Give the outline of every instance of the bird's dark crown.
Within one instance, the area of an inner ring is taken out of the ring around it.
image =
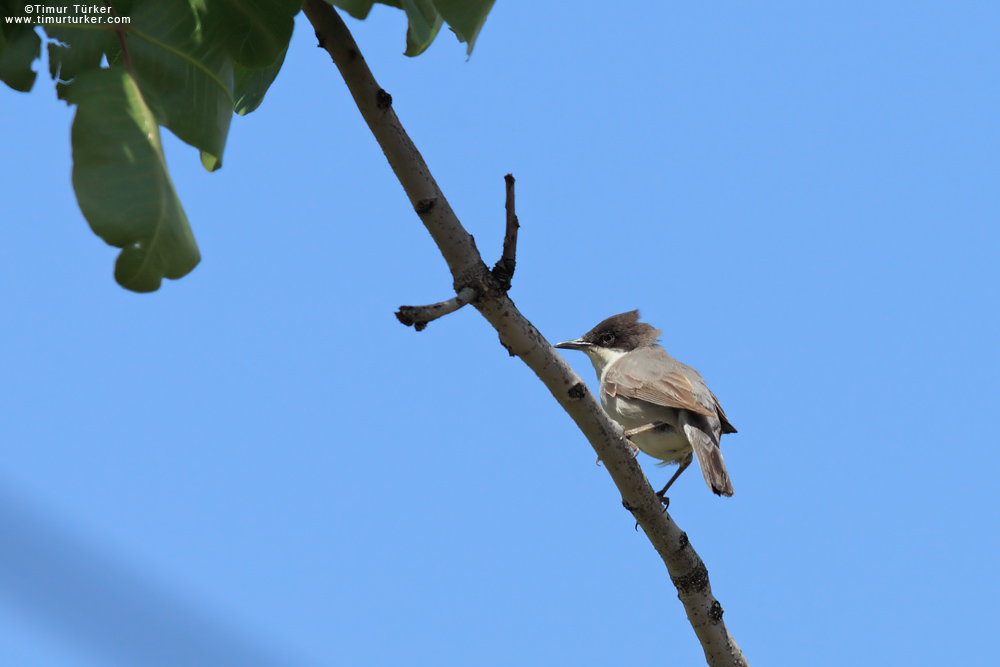
[[[612,316],[604,320],[583,336],[582,340],[595,346],[604,348],[628,351],[655,345],[662,331],[647,324],[639,321],[639,310],[634,310]]]

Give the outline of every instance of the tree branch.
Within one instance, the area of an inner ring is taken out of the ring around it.
[[[581,429],[622,494],[623,504],[633,515],[666,565],[690,622],[703,647],[709,666],[747,665],[746,660],[722,620],[723,609],[712,594],[707,569],[690,544],[686,535],[671,519],[645,477],[626,442],[621,428],[611,420],[578,376],[532,324],[518,311],[501,285],[485,265],[472,240],[455,215],[415,146],[406,134],[391,107],[391,97],[378,86],[345,24],[335,10],[322,0],[305,0],[304,11],[315,29],[320,46],[328,51],[345,81],[363,117],[381,147],[423,224],[436,242],[453,276],[456,293],[469,286],[479,295],[473,304],[498,332],[503,346],[527,364]]]
[[[429,322],[454,312],[474,300],[476,296],[475,290],[469,287],[465,287],[454,297],[445,301],[425,306],[401,306],[396,315],[397,319],[406,326],[413,326],[418,331],[423,330]]]

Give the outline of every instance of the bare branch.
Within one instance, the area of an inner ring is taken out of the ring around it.
[[[506,190],[506,227],[502,255],[494,267],[492,273],[504,291],[509,291],[516,264],[515,258],[519,223],[515,211],[515,205],[514,186],[515,180],[512,174],[507,174],[505,178]]]
[[[425,306],[401,306],[396,314],[397,319],[406,326],[413,326],[416,331],[422,331],[429,322],[454,312],[472,301],[476,298],[476,291],[470,287],[465,287],[454,297],[445,301]]]
[[[714,667],[748,665],[722,619],[723,609],[712,594],[707,569],[677,525],[663,507],[632,454],[620,426],[611,420],[577,375],[534,326],[518,310],[486,266],[472,240],[451,209],[415,146],[406,134],[391,107],[391,98],[378,86],[348,30],[335,10],[322,0],[305,0],[304,11],[315,29],[321,47],[327,50],[341,73],[364,118],[426,228],[435,240],[453,275],[456,293],[469,286],[479,295],[473,304],[499,333],[501,344],[527,364],[586,436],[621,493],[623,504],[633,515],[664,562],[692,626],[701,642],[708,664]]]

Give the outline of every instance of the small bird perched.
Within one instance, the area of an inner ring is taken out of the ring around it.
[[[696,457],[708,485],[716,495],[732,496],[734,492],[724,463],[719,444],[721,434],[737,432],[728,420],[719,402],[696,370],[674,359],[657,342],[661,331],[639,320],[639,310],[634,310],[607,318],[582,337],[556,344],[556,348],[580,350],[587,354],[593,364],[599,378],[601,403],[608,415],[622,426],[630,443],[641,451],[667,464],[679,461],[679,468],[658,495],[662,498],[674,482]]]

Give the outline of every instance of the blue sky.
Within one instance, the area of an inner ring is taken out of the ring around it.
[[[69,110],[42,79],[30,96],[0,88],[5,163],[0,238],[0,535],[0,664],[23,665],[194,664],[701,664],[703,656],[662,566],[582,436],[525,366],[507,356],[489,325],[470,307],[415,333],[395,322],[395,308],[447,299],[452,279],[345,91],[344,84],[300,16],[285,67],[260,110],[233,122],[221,172],[205,173],[194,150],[168,137],[168,162],[204,258],[194,273],[147,296],[124,292],[111,279],[115,253],[88,230],[70,188]],[[701,371],[740,432],[722,441],[736,496],[717,499],[691,470],[674,486],[670,511],[707,564],[730,630],[754,665],[939,665],[983,662],[998,620],[997,418],[1000,167],[1000,8],[994,3],[646,3],[621,13],[605,3],[577,2],[570,13],[527,2],[497,2],[470,60],[447,32],[418,59],[405,59],[403,14],[377,6],[365,23],[347,19],[379,82],[488,262],[496,261],[503,237],[503,174],[515,173],[521,232],[512,299],[552,342],[577,336],[608,315],[639,307],[673,354]],[[565,356],[593,387],[593,371],[582,353]],[[643,466],[656,488],[670,476],[643,456]]]

